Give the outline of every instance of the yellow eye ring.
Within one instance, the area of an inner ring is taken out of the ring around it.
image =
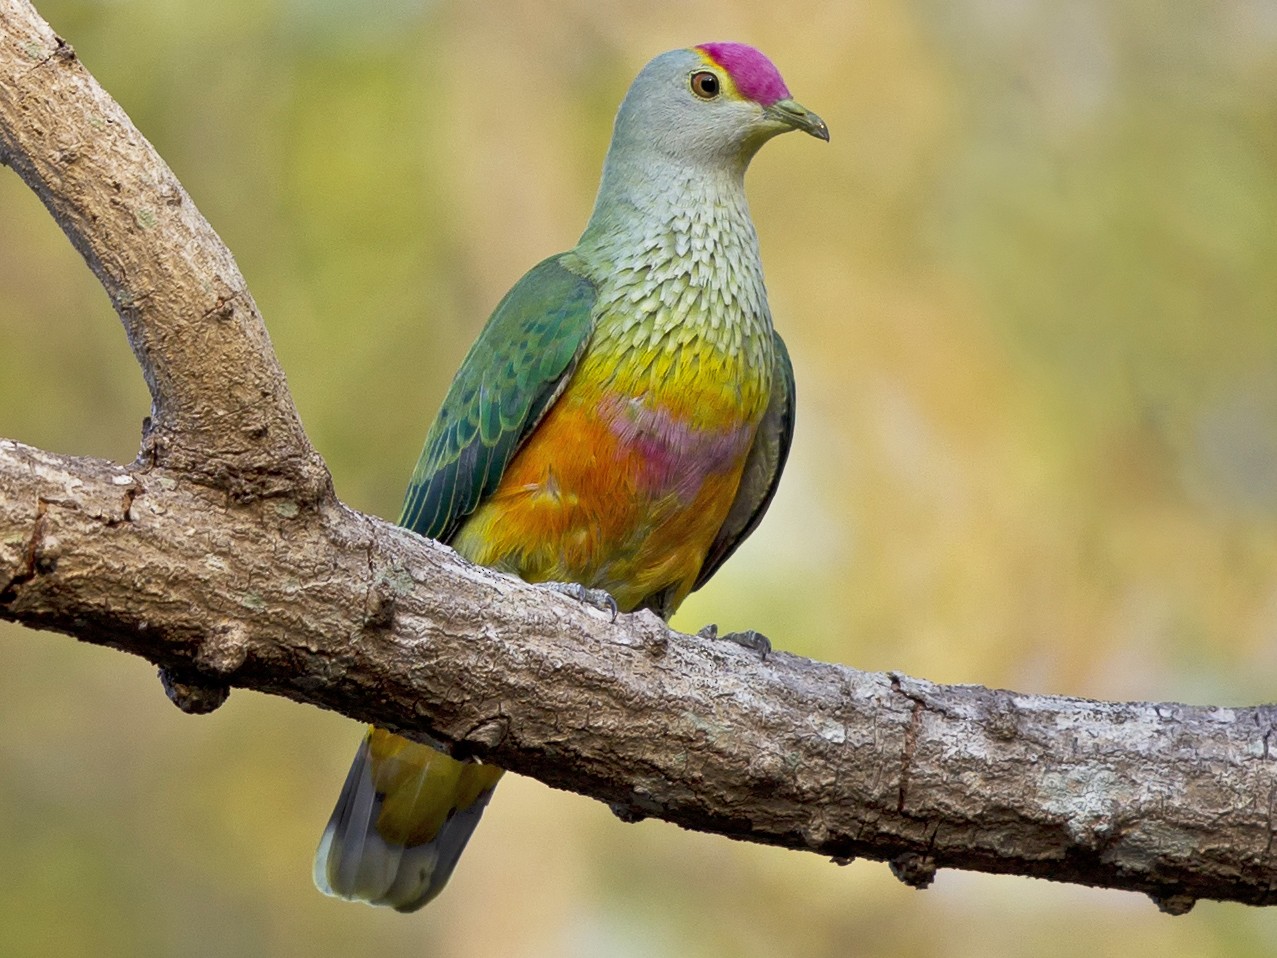
[[[711,100],[717,97],[721,91],[721,84],[717,75],[709,71],[699,71],[690,75],[689,84],[693,93],[701,99]]]

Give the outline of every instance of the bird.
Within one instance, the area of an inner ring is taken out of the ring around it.
[[[619,106],[592,214],[576,246],[531,268],[501,300],[460,365],[428,434],[405,497],[399,525],[447,544],[471,561],[628,613],[647,608],[667,620],[690,592],[704,585],[758,524],[772,499],[791,445],[796,391],[791,360],[769,312],[756,231],[746,201],[743,175],[760,146],[778,134],[798,130],[828,142],[826,122],[793,99],[777,68],[761,51],[740,42],[712,42],[659,54],[642,68]],[[504,770],[495,765],[454,759],[444,752],[372,726],[361,743],[315,857],[314,882],[324,893],[411,913],[432,900],[445,887]]]

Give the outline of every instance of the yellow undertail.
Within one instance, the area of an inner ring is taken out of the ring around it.
[[[494,766],[457,761],[443,753],[374,727],[370,728],[357,753],[315,856],[314,881],[325,894],[391,907],[404,912],[414,911],[432,900],[444,887],[482,814],[503,770]]]

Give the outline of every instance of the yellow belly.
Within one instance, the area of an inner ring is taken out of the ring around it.
[[[656,594],[669,590],[662,607],[672,612],[691,589],[734,498],[759,413],[718,426],[695,425],[669,408],[584,387],[568,391],[561,397],[510,464],[497,490],[466,520],[452,541],[455,548],[470,560],[517,575],[529,581],[570,581],[609,591],[622,611],[631,611]]]

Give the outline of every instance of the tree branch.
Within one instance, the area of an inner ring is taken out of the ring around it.
[[[328,471],[307,440],[256,305],[233,258],[167,165],[77,58],[69,43],[57,36],[26,0],[0,0],[0,162],[10,165],[37,194],[105,288],[123,324],[152,396],[153,410],[142,456],[246,497],[288,493],[308,501],[330,494]]]
[[[22,0],[0,0],[0,156],[33,187],[108,289],[153,392],[156,419],[139,462],[129,467],[0,442],[0,617],[140,654],[165,668],[176,701],[194,711],[217,706],[228,684],[274,693],[384,726],[609,802],[624,819],[654,815],[690,828],[832,856],[885,859],[902,880],[924,887],[939,866],[1020,874],[1149,893],[1167,911],[1184,912],[1198,896],[1264,904],[1274,902],[1273,809],[1277,778],[1270,748],[1277,710],[1104,703],[926,683],[900,675],[866,674],[781,653],[762,659],[738,647],[674,633],[652,615],[608,617],[459,559],[449,549],[347,508],[331,497],[326,471],[304,436],[259,315],[229,254],[160,159],[62,42]]]

